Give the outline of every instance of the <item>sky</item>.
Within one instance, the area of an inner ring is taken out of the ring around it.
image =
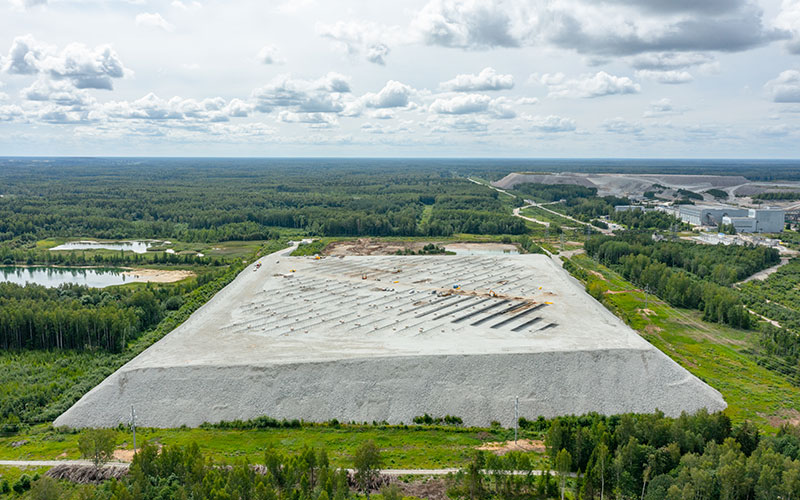
[[[800,0],[360,0],[224,0],[0,0],[0,155],[215,156],[541,157],[800,158]]]

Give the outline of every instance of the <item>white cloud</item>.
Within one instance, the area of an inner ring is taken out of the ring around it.
[[[279,121],[286,123],[301,123],[308,124],[314,128],[329,128],[338,125],[338,122],[335,117],[325,113],[299,113],[288,111],[281,111],[278,117]]]
[[[800,54],[800,0],[783,0],[781,6],[781,10],[775,21],[775,25],[791,33],[791,37],[786,46],[789,52],[795,54]]]
[[[568,132],[576,130],[576,122],[572,119],[555,115],[543,116],[536,115],[534,116],[525,116],[524,118],[532,124],[532,128],[536,131],[549,133]]]
[[[0,105],[0,122],[7,122],[15,120],[24,117],[24,112],[21,107],[15,104],[9,105]]]
[[[170,3],[172,7],[185,11],[194,9],[198,9],[202,7],[201,3],[197,1],[186,2],[179,0],[174,0]]]
[[[450,47],[481,49],[496,47],[516,47],[522,45],[532,36],[535,24],[527,2],[510,0],[431,0],[417,14],[412,24],[413,29],[417,31],[426,44]]]
[[[694,78],[690,73],[686,71],[670,70],[666,71],[644,70],[639,70],[635,72],[637,78],[654,80],[660,83],[667,84],[681,84],[693,82]]]
[[[477,113],[487,111],[491,98],[485,95],[475,94],[467,94],[463,95],[459,95],[449,98],[442,98],[436,99],[430,107],[431,112],[442,114],[462,114]]]
[[[169,32],[173,31],[174,26],[165,19],[158,13],[141,13],[136,16],[135,21],[136,25],[142,27],[153,29],[160,29]]]
[[[68,82],[64,81],[55,81],[47,79],[39,79],[28,87],[23,89],[20,93],[23,98],[30,101],[48,101],[61,106],[67,106],[75,108],[83,108],[95,102],[85,91],[78,90]]]
[[[789,36],[788,31],[764,27],[761,8],[742,0],[697,1],[693,0],[668,1],[654,0],[595,2],[588,0],[555,0],[544,2],[533,0],[431,0],[417,13],[412,25],[426,44],[471,49],[549,45],[574,50],[580,53],[605,56],[674,51],[712,51],[735,52],[750,49]]]
[[[252,95],[256,102],[256,110],[263,112],[270,112],[276,108],[290,108],[295,112],[333,113],[343,111],[345,107],[341,95],[350,91],[349,77],[332,72],[316,80],[297,79],[287,75],[278,76],[265,86],[254,90]]]
[[[593,75],[588,74],[572,79],[567,79],[563,73],[545,74],[538,78],[538,82],[548,87],[548,97],[568,97],[591,98],[620,94],[631,94],[641,92],[640,84],[633,82],[629,77],[619,77],[601,71]]]
[[[706,54],[687,52],[662,52],[660,53],[649,53],[638,55],[630,60],[631,66],[639,70],[649,70],[660,71],[677,70],[697,66],[714,64],[714,58]]]
[[[440,88],[446,90],[463,92],[507,90],[513,88],[514,84],[513,75],[507,74],[497,74],[493,68],[487,67],[482,70],[479,74],[462,74],[458,75],[453,79],[440,84]]]
[[[800,103],[800,71],[796,70],[787,70],[780,73],[778,77],[768,82],[765,87],[771,94],[773,101],[777,103]]]
[[[368,93],[363,96],[363,102],[367,107],[376,108],[390,108],[405,107],[409,105],[410,97],[415,93],[414,89],[407,85],[394,80],[390,80],[386,84],[377,94],[373,93]]]
[[[15,10],[22,11],[38,6],[46,6],[49,0],[10,0],[10,3]]]
[[[628,135],[638,135],[642,133],[643,129],[642,124],[630,122],[620,117],[615,117],[617,118],[607,119],[602,123],[602,127],[607,131],[612,133]]]
[[[259,52],[257,56],[258,60],[262,63],[266,65],[277,64],[284,64],[285,60],[278,55],[278,49],[273,45],[267,45],[262,48]]]
[[[669,98],[664,98],[651,102],[649,106],[643,114],[643,117],[648,118],[656,118],[671,115],[681,114],[682,111],[675,107]]]
[[[70,43],[59,53],[55,47],[38,42],[30,35],[14,38],[8,56],[3,65],[4,71],[14,74],[44,74],[53,79],[70,81],[76,88],[83,89],[87,88],[112,90],[113,86],[112,79],[121,78],[131,72],[125,68],[115,51],[108,45],[99,46],[92,49],[80,43]]]
[[[317,33],[322,37],[333,41],[350,56],[359,56],[363,54],[367,61],[375,64],[384,65],[391,50],[391,45],[399,40],[400,36],[399,28],[365,21],[340,21],[334,24],[327,24],[317,23],[316,28]]]
[[[448,116],[444,117],[438,117],[433,119],[426,123],[426,127],[433,133],[442,133],[459,132],[477,134],[485,134],[489,129],[489,122],[481,118],[461,116]]]
[[[516,102],[506,97],[500,97],[493,100],[489,105],[488,112],[493,118],[500,119],[512,119],[518,115],[513,107]]]

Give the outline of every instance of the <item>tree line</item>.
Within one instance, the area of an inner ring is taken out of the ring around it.
[[[703,310],[705,320],[727,324],[739,328],[748,329],[752,323],[751,315],[745,308],[738,292],[725,285],[743,274],[751,273],[767,267],[779,257],[774,250],[763,247],[741,247],[705,246],[680,242],[660,242],[656,246],[632,234],[621,237],[593,237],[586,241],[585,248],[587,253],[606,265],[614,268],[627,279],[657,295],[673,306]]]
[[[160,286],[149,284],[144,287],[109,287],[100,289],[65,283],[56,289],[32,284],[22,286],[10,283],[0,283],[0,346],[5,351],[22,349],[101,350],[120,353],[130,341],[136,339],[144,331],[159,323],[168,312],[179,309],[184,304],[184,296],[195,289],[225,273],[226,269],[222,268],[216,271],[209,271],[185,284],[175,284]]]

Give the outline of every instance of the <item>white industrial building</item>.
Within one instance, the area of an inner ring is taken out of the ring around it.
[[[742,208],[725,205],[681,205],[679,209],[679,215],[681,220],[690,224],[700,226],[717,226],[722,223],[724,217],[747,217],[749,212],[747,208]]]
[[[777,233],[782,231],[784,227],[785,213],[784,209],[768,208],[763,209],[749,209],[746,217],[730,216],[723,217],[722,224],[733,225],[736,233]]]

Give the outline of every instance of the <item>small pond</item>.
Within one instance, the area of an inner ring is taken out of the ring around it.
[[[142,254],[146,252],[148,248],[152,246],[152,242],[138,241],[100,242],[101,241],[74,241],[59,245],[50,249],[51,251],[88,250],[96,250],[100,249],[115,250],[132,251],[136,253]]]
[[[32,283],[48,287],[57,287],[63,284],[70,283],[98,288],[134,282],[133,277],[126,276],[118,269],[49,267],[0,267],[0,282],[9,282],[21,285]]]

